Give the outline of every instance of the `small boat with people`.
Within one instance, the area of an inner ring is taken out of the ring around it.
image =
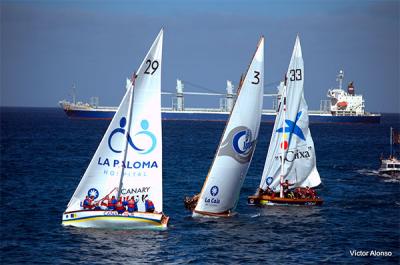
[[[112,120],[92,159],[62,216],[62,225],[89,228],[146,229],[159,228],[163,229],[167,227],[169,219],[163,212],[162,185],[162,154],[161,109],[161,69],[163,34],[162,28],[132,80],[127,79],[126,92]]]
[[[248,204],[257,206],[268,205],[322,205],[323,200],[317,196],[316,192],[313,188],[318,186],[321,182],[320,176],[316,167],[316,159],[314,145],[309,127],[308,107],[305,100],[303,88],[304,82],[304,65],[299,36],[297,36],[290,62],[287,72],[285,76],[285,80],[279,91],[279,104],[260,184],[255,194],[248,197]]]
[[[391,127],[390,130],[390,154],[388,158],[384,158],[382,154],[380,160],[381,161],[381,165],[379,169],[379,174],[384,175],[386,175],[396,177],[400,177],[400,160],[397,158],[395,148],[396,145],[400,145],[400,132],[395,130]]]
[[[306,188],[301,188],[299,187],[290,191],[286,193],[281,197],[279,194],[267,189],[266,191],[260,190],[256,196],[248,196],[248,204],[251,205],[275,205],[273,204],[280,205],[315,205],[319,206],[323,204],[323,200],[317,196],[315,190],[307,186]]]
[[[186,197],[184,200],[185,207],[192,212],[192,217],[229,217],[235,215],[234,208],[235,210],[239,197],[240,191],[244,181],[253,156],[257,141],[260,126],[263,98],[264,62],[264,37],[261,37],[254,55],[245,75],[241,80],[240,85],[237,92],[238,96],[231,112],[209,171],[200,193],[191,197]]]

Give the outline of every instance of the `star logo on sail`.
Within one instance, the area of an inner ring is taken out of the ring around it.
[[[296,116],[295,121],[293,121],[286,119],[285,122],[288,125],[283,128],[284,127],[282,127],[276,130],[276,132],[281,133],[283,133],[283,140],[281,143],[281,148],[285,149],[286,150],[289,146],[291,135],[293,134],[297,136],[302,140],[305,141],[305,137],[300,127],[296,124],[300,117],[302,113],[302,111],[300,111]],[[287,133],[289,133],[289,139],[287,139]]]
[[[87,194],[88,194],[89,197],[93,196],[95,200],[96,199],[99,197],[99,193],[97,189],[93,188],[92,188],[90,189],[89,189]]]
[[[135,137],[144,136],[150,140],[150,143],[148,147],[144,148],[139,146],[135,144],[132,138],[129,133],[124,128],[126,125],[126,119],[127,118],[123,117],[120,120],[120,127],[113,130],[110,135],[108,139],[108,145],[111,150],[116,153],[121,153],[122,151],[112,145],[112,138],[117,134],[121,134],[125,135],[126,132],[126,136],[129,146],[131,146],[137,153],[142,154],[146,154],[150,153],[155,149],[157,142],[157,140],[154,134],[148,130],[149,126],[149,124],[148,120],[143,119],[140,124],[142,130],[135,134]]]

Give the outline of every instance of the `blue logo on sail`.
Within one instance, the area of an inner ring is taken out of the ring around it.
[[[92,188],[90,189],[89,189],[87,194],[88,194],[89,197],[93,196],[95,200],[96,199],[99,197],[99,193],[97,189],[93,188]]]
[[[233,138],[232,142],[233,148],[238,154],[243,155],[248,153],[251,149],[253,144],[251,131],[247,129],[245,130],[240,131],[233,136]],[[244,138],[245,136],[244,140],[241,140],[243,136]]]
[[[150,139],[151,141],[151,145],[147,148],[140,148],[136,145],[135,144],[128,131],[126,134],[127,139],[130,146],[136,151],[140,154],[147,154],[151,152],[155,149],[157,142],[157,140],[155,136],[152,132],[148,131],[149,126],[149,122],[146,119],[142,120],[140,124],[143,131],[141,131],[135,134],[135,136],[144,135]],[[123,117],[120,120],[120,128],[117,128],[112,131],[108,139],[108,145],[111,150],[116,153],[120,153],[123,151],[121,150],[114,149],[111,143],[112,139],[112,137],[116,134],[120,133],[124,135],[125,135],[125,130],[124,128],[126,124],[126,119],[127,118]]]
[[[218,152],[218,156],[228,156],[232,158],[241,164],[246,163],[250,161],[253,153],[256,142],[256,139],[253,139],[253,135],[251,130],[244,126],[239,126],[230,130],[224,141],[221,144],[220,150]]]
[[[220,189],[216,186],[213,186],[212,188],[211,186],[210,193],[212,196],[216,196],[218,194],[219,190]]]
[[[273,181],[273,178],[272,177],[268,177],[267,176],[266,181],[267,186],[271,185]]]
[[[296,124],[300,117],[302,113],[300,110],[296,116],[295,120],[294,122],[290,120],[286,119],[285,121],[288,126],[285,126],[284,134],[285,133],[290,133],[289,140],[292,133],[293,134],[294,134],[304,141],[305,141],[305,137],[300,127]],[[283,127],[277,129],[276,132],[281,133],[283,132]]]

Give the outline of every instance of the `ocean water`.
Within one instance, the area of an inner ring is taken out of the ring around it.
[[[323,184],[318,191],[324,202],[323,207],[251,207],[246,204],[247,196],[253,194],[260,180],[273,124],[262,124],[255,154],[241,193],[237,209],[238,215],[227,219],[193,219],[183,206],[183,197],[199,192],[212,160],[225,123],[174,121],[163,122],[164,150],[164,210],[170,217],[170,227],[165,231],[105,230],[69,228],[61,227],[61,216],[107,127],[108,121],[91,121],[69,120],[60,109],[18,108],[0,108],[1,126],[1,241],[0,264],[7,264],[172,264],[253,264],[400,264],[400,184],[398,180],[382,177],[377,174],[380,153],[389,151],[389,126],[400,128],[400,115],[384,115],[381,124],[364,125],[322,124],[310,125],[317,153],[317,163]],[[352,250],[392,252],[392,256],[380,257],[357,257],[350,255]]]

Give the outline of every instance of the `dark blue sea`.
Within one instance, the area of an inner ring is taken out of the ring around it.
[[[383,115],[381,124],[357,124],[352,125],[336,124],[312,124],[311,129],[317,153],[317,164],[323,184],[318,191],[324,202],[323,207],[271,207],[263,208],[249,207],[246,203],[246,197],[254,193],[260,179],[272,129],[272,124],[262,124],[255,155],[241,193],[236,216],[228,219],[193,219],[183,206],[183,196],[199,192],[206,176],[224,127],[224,123],[208,122],[163,121],[164,163],[164,210],[170,217],[170,227],[165,231],[103,230],[68,228],[61,226],[61,216],[68,202],[96,149],[108,125],[108,121],[69,120],[60,109],[20,108],[1,108],[1,241],[0,264],[7,264],[172,264],[331,264],[400,264],[400,184],[398,180],[382,177],[377,174],[380,154],[389,152],[389,131],[390,125],[400,129],[400,115]],[[351,256],[354,251],[390,251],[392,256]]]

